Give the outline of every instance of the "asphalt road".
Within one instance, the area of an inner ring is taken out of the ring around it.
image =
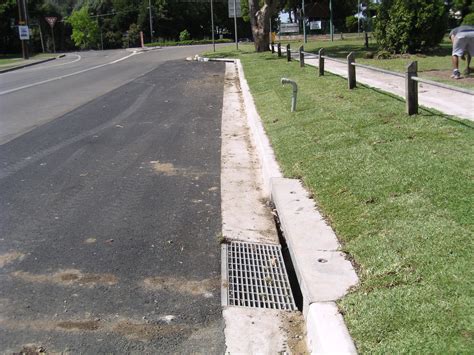
[[[57,60],[11,72],[0,74],[0,145],[50,120],[61,116],[75,108],[124,84],[154,69],[160,64],[170,60],[179,60],[213,47],[207,46],[191,46],[189,47],[174,47],[133,54],[133,52],[124,50],[98,51],[71,53],[65,57]]]
[[[2,130],[3,143],[0,147],[0,352],[20,351],[28,346],[45,348],[49,352],[64,351],[90,353],[132,351],[151,353],[221,353],[225,350],[220,301],[220,248],[218,237],[221,231],[220,206],[220,127],[225,64],[187,62],[180,59],[203,50],[188,48],[144,53],[76,75],[23,89],[0,96],[1,122],[9,131]],[[81,61],[37,71],[18,73],[17,79],[1,77],[1,91],[11,90],[52,75],[57,75],[71,64],[65,74],[103,64],[123,54],[113,52],[108,60],[98,54],[77,67]],[[4,125],[17,110],[22,125]],[[43,102],[55,107],[42,108]]]

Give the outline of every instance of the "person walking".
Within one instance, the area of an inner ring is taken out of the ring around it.
[[[450,33],[449,36],[453,45],[452,54],[452,62],[453,72],[451,77],[455,79],[461,79],[461,74],[459,70],[459,57],[464,59],[466,54],[467,60],[465,74],[467,76],[470,72],[470,67],[471,58],[474,54],[474,26],[470,25],[463,25],[453,29]]]

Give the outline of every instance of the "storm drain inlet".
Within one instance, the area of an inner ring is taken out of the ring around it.
[[[297,310],[291,289],[282,254],[280,245],[239,242],[231,242],[227,244],[223,244],[223,275],[224,281],[223,300],[223,304],[229,306],[233,306],[263,308],[285,310]]]

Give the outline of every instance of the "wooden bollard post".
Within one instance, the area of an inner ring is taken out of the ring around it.
[[[274,46],[274,42],[271,42],[271,53],[274,54],[275,53]]]
[[[300,46],[299,51],[300,67],[304,67],[305,66],[304,57],[304,46]]]
[[[413,80],[412,78],[417,76],[417,61],[413,61],[406,67],[405,82],[406,107],[406,111],[408,115],[418,114],[418,85],[417,81]]]
[[[319,51],[319,76],[324,76],[324,50],[322,47]]]
[[[281,43],[278,43],[277,47],[278,57],[281,57],[282,56],[281,51]]]
[[[352,89],[356,87],[356,69],[354,65],[351,63],[355,63],[355,56],[353,52],[350,52],[348,56],[347,56],[348,76],[348,89]]]
[[[290,44],[287,44],[286,49],[287,61],[290,62],[291,60],[291,51]]]

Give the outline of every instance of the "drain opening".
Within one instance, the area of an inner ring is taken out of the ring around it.
[[[303,296],[299,284],[288,246],[282,230],[278,215],[274,215],[275,223],[279,239],[281,246],[281,250],[285,265],[289,281],[296,306],[299,311],[303,312]]]
[[[226,283],[227,289],[225,293],[224,305],[247,307],[264,308],[286,310],[297,310],[293,296],[289,279],[285,267],[284,259],[282,254],[280,245],[264,244],[241,242],[231,242],[223,245],[223,252],[226,257],[226,261],[224,266],[223,275],[227,277]]]

